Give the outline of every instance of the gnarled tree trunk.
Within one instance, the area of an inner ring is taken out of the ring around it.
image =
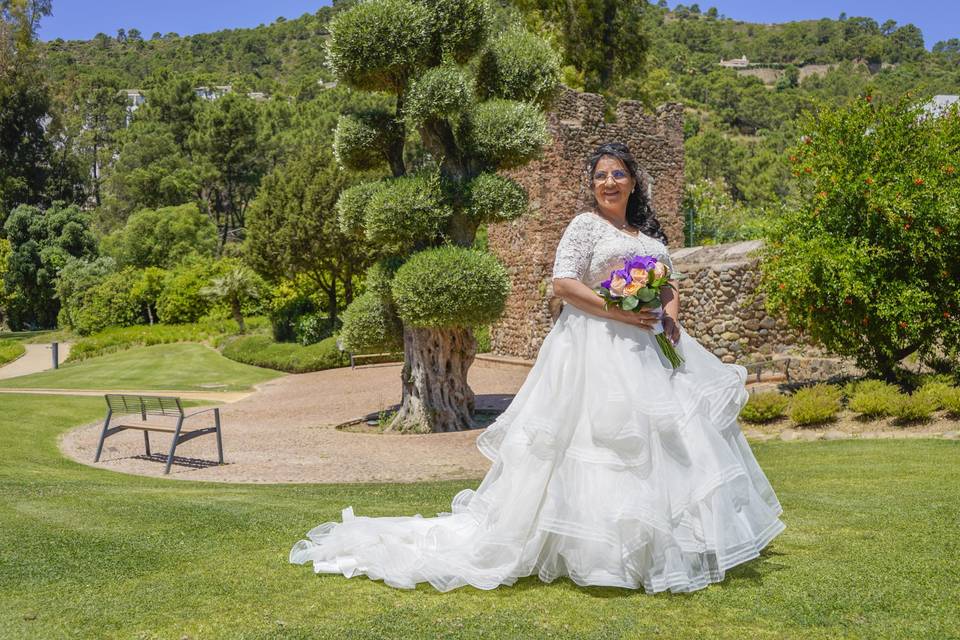
[[[402,373],[403,394],[402,405],[387,429],[411,432],[445,432],[463,430],[473,428],[474,394],[467,382],[467,374],[476,354],[477,342],[469,328],[434,329],[404,327],[405,362]]]

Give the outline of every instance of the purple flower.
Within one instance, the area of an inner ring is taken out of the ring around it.
[[[656,265],[657,261],[656,257],[647,255],[649,256],[634,256],[627,259],[625,265],[627,270],[635,268],[646,270],[650,270]]]

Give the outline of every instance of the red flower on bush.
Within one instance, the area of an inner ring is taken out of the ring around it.
[[[868,177],[865,179],[865,183],[869,185],[870,185],[874,184],[874,180],[870,177]]]
[[[919,186],[923,184],[924,184],[924,180],[921,178],[917,178],[914,180],[914,184]]]
[[[908,223],[904,225],[904,230],[909,230],[910,228],[910,224]]]
[[[807,166],[803,168],[803,171],[808,174],[812,173],[812,168],[808,166]]]
[[[908,324],[905,321],[901,321],[898,323],[900,328],[903,329],[907,328]]]
[[[852,299],[851,297],[847,297],[844,302],[848,305],[852,305],[853,303]]]
[[[872,102],[872,95],[868,94],[865,96],[865,100],[869,103]]]
[[[943,313],[943,317],[948,319],[951,318],[951,315],[949,311],[944,311]]]
[[[786,287],[787,286],[783,283],[779,283],[778,287],[780,290],[784,290]]]
[[[949,174],[953,174],[955,172],[955,168],[951,165],[949,165],[944,168],[945,172]]]

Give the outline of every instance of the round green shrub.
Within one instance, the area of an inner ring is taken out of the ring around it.
[[[471,218],[479,222],[496,222],[512,220],[520,216],[527,208],[527,194],[523,187],[513,180],[494,173],[481,173],[467,185],[467,205],[466,209]]]
[[[495,256],[466,248],[446,246],[420,252],[412,256],[396,273],[391,288],[398,314],[405,324],[417,327],[443,328],[457,326],[473,326],[491,323],[501,315],[510,289],[510,281],[506,270]]]
[[[334,156],[341,165],[349,169],[360,171],[379,167],[387,162],[386,150],[403,142],[403,128],[397,124],[392,114],[384,111],[370,111],[361,113],[342,115],[335,130],[333,146]]]
[[[278,342],[291,342],[297,340],[297,325],[299,318],[317,311],[317,306],[305,288],[295,281],[285,280],[275,286],[270,293],[268,308],[268,316],[271,324],[273,339]]]
[[[402,348],[403,342],[402,326],[391,303],[376,291],[369,290],[354,299],[342,315],[343,324],[339,336],[344,349],[354,352],[360,352],[374,350],[383,350],[387,351]]]
[[[373,180],[352,186],[342,191],[337,201],[336,208],[340,229],[344,234],[357,237],[362,236],[363,232],[364,219],[366,207],[374,193],[383,187],[383,182]]]
[[[748,402],[741,410],[740,418],[747,422],[754,423],[764,423],[772,421],[782,416],[789,402],[788,398],[775,391],[751,393]]]
[[[335,16],[329,23],[330,36],[327,42],[327,58],[338,79],[355,89],[397,92],[428,58],[434,41],[430,12],[424,4],[407,0],[378,0],[374,2],[362,2]]]
[[[836,386],[821,383],[813,386],[800,389],[791,398],[788,411],[789,418],[797,425],[807,425],[824,423],[833,419],[840,409],[841,392]]]
[[[431,63],[437,63],[446,55],[459,63],[464,63],[475,54],[487,39],[490,26],[490,17],[486,0],[420,0],[429,10],[431,16],[429,29],[431,33],[432,50]]]
[[[928,396],[935,405],[937,410],[944,408],[945,402],[947,395],[951,393],[955,387],[949,383],[938,380],[929,380],[920,387],[917,392]]]
[[[429,242],[438,236],[452,214],[452,209],[445,199],[436,176],[429,174],[415,174],[383,182],[381,188],[374,191],[365,208],[364,225],[367,240],[387,255],[396,255],[411,252],[419,242]]]
[[[455,65],[445,65],[429,69],[412,83],[408,91],[404,105],[404,117],[411,126],[415,127],[431,118],[447,118],[458,114],[471,105],[471,92],[463,72]]]
[[[952,418],[960,417],[960,388],[954,387],[950,391],[946,392],[941,398],[942,408],[948,411]]]
[[[478,104],[458,124],[458,135],[477,155],[487,166],[507,169],[520,166],[539,156],[548,140],[545,115],[534,104],[502,99],[492,99]]]
[[[855,383],[848,388],[852,391],[847,405],[851,410],[870,418],[876,418],[891,415],[901,396],[899,389],[894,385],[878,380],[868,380]]]
[[[477,90],[482,99],[497,98],[534,102],[541,105],[549,104],[559,88],[561,80],[560,58],[545,41],[521,28],[512,28],[493,40],[480,58],[477,74]]]
[[[910,395],[902,394],[893,408],[893,415],[901,422],[921,421],[928,420],[933,412],[937,410],[938,406],[937,399],[931,395],[918,391]]]

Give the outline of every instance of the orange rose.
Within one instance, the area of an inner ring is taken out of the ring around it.
[[[623,289],[625,295],[634,295],[644,286],[635,280],[628,285]]]
[[[610,293],[616,296],[620,296],[624,295],[624,288],[626,285],[626,279],[622,277],[616,276],[611,277]]]
[[[668,273],[669,270],[666,264],[658,261],[654,268],[654,274],[655,278],[661,278]]]
[[[634,268],[630,270],[630,275],[633,282],[638,282],[640,287],[646,286],[649,276],[647,271],[643,269],[638,268]]]

